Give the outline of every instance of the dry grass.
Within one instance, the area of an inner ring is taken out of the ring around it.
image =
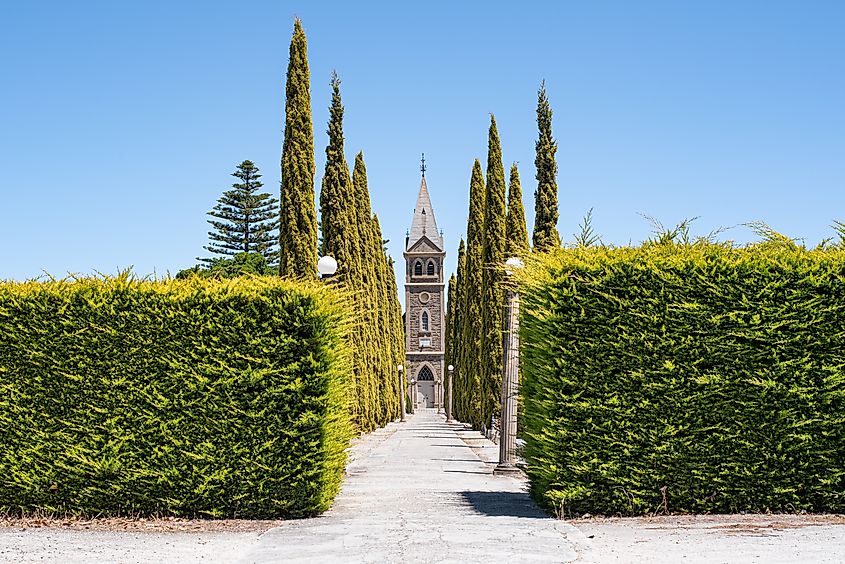
[[[279,525],[283,521],[277,520],[215,519],[193,519],[170,517],[142,517],[138,516],[118,517],[95,517],[71,515],[33,514],[22,516],[4,515],[0,514],[0,528],[27,529],[32,528],[56,528],[68,530],[147,532],[255,532],[260,533]]]
[[[592,524],[596,525],[607,524],[628,525],[658,530],[700,529],[725,534],[745,534],[768,530],[796,529],[815,526],[845,525],[845,515],[839,514],[716,514],[712,515],[668,515],[637,517],[583,517],[567,520],[574,525]]]

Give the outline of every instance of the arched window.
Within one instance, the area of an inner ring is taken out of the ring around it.
[[[434,377],[431,370],[428,366],[424,366],[418,374],[417,379],[419,381],[433,381]]]
[[[418,260],[417,260],[414,266],[414,275],[417,276],[421,276],[422,274],[422,262]]]
[[[426,332],[429,331],[429,317],[428,312],[423,311],[421,317],[421,330]]]
[[[433,261],[429,260],[429,261],[427,265],[427,275],[432,277],[435,273],[435,266]]]

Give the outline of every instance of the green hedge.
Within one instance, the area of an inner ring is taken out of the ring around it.
[[[526,435],[525,455],[534,498],[557,513],[640,514],[650,512],[845,511],[845,251],[810,251],[783,245],[764,244],[743,248],[703,243],[691,245],[647,245],[641,248],[565,249],[545,258],[534,259],[522,274],[522,361]]]
[[[136,281],[125,275],[112,279],[15,283],[0,283],[0,511],[18,513],[40,511],[91,515],[144,514],[264,518],[312,515],[326,509],[339,489],[350,434],[345,383],[350,359],[345,345],[349,316],[341,298],[330,288],[271,279]]]

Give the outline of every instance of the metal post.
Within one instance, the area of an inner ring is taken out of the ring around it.
[[[403,423],[406,419],[405,391],[404,374],[404,368],[402,364],[399,364],[397,367],[399,379],[400,420]]]
[[[410,398],[410,409],[411,415],[415,413],[416,404],[417,400],[416,395],[416,379],[412,378],[410,381],[410,390],[409,394]]]
[[[446,422],[449,423],[453,422],[452,417],[452,403],[453,375],[454,367],[449,364],[447,376],[448,380],[447,382],[448,394],[446,406]]]
[[[500,438],[499,462],[494,470],[494,474],[507,474],[518,473],[519,469],[515,466],[516,458],[515,452],[517,425],[517,395],[519,360],[519,294],[512,289],[508,289],[507,298],[506,324],[504,338],[504,358],[501,399]]]

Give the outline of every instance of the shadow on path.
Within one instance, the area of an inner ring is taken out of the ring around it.
[[[525,518],[551,518],[534,504],[527,493],[523,492],[491,491],[464,491],[460,493],[465,501],[478,512],[488,516],[503,516]]]
[[[256,545],[241,560],[241,564],[274,564],[281,562],[417,563],[572,562],[578,558],[576,547],[577,530],[563,522],[551,518],[534,506],[525,491],[525,477],[494,475],[490,464],[478,455],[498,448],[484,438],[464,431],[462,426],[446,424],[443,415],[431,411],[407,417],[407,422],[391,424],[383,439],[363,437],[353,450],[342,489],[329,511],[318,518],[284,522],[264,534]]]
[[[467,449],[468,447],[464,444],[434,444],[433,447],[438,447],[438,448],[442,447],[457,448]]]

